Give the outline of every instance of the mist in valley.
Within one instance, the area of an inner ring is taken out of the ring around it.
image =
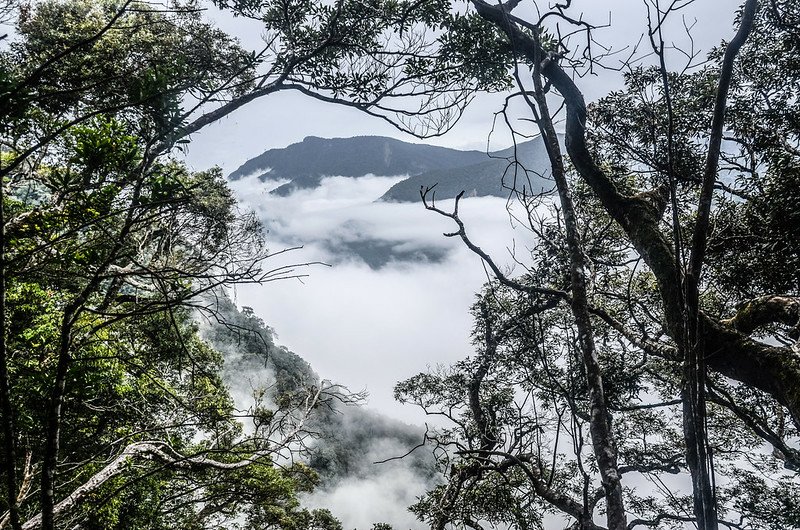
[[[324,177],[317,188],[296,190],[288,195],[269,193],[286,181],[263,181],[252,175],[230,181],[242,208],[252,210],[263,224],[271,251],[280,252],[267,266],[296,265],[298,279],[239,287],[217,303],[228,326],[207,322],[203,334],[225,357],[225,379],[240,409],[247,409],[259,389],[285,390],[325,379],[344,386],[350,392],[363,393],[365,399],[356,405],[337,403],[316,413],[307,426],[314,434],[305,460],[321,474],[321,485],[304,499],[309,507],[328,508],[348,528],[370,528],[373,523],[388,523],[397,528],[422,528],[408,507],[439,481],[430,448],[422,446],[427,423],[437,422],[415,406],[398,404],[393,395],[394,384],[432,367],[452,362],[471,353],[469,308],[487,275],[479,260],[458,240],[442,235],[453,227],[420,204],[378,201],[387,190],[408,176]],[[503,197],[481,197],[462,200],[461,209],[474,238],[511,271],[533,236],[518,223]]]

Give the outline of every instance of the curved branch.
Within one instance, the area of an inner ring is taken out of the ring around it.
[[[663,302],[664,315],[669,333],[676,342],[683,336],[683,305],[681,301],[681,286],[676,284],[675,261],[672,243],[659,229],[659,221],[668,200],[668,187],[659,188],[643,194],[627,196],[619,191],[611,178],[598,167],[587,147],[585,138],[587,113],[584,98],[573,80],[551,56],[543,61],[542,73],[566,101],[566,148],[574,166],[581,177],[593,190],[609,214],[624,230],[640,255],[656,277]],[[790,410],[796,424],[800,425],[800,360],[789,348],[780,348],[757,343],[735,330],[721,324],[699,311],[700,335],[704,335],[709,356],[706,360],[708,367],[724,375],[766,392]],[[493,23],[515,42],[516,48],[525,60],[534,61],[537,56],[546,56],[529,34],[521,30],[512,16],[506,17],[501,9],[482,0],[470,0],[480,16]]]
[[[498,464],[498,470],[503,470],[513,466],[518,466],[527,476],[537,495],[556,508],[580,521],[584,520],[585,516],[582,504],[565,494],[553,490],[547,487],[545,482],[533,466],[528,465],[532,459],[530,455],[515,455],[504,451],[490,450],[461,450],[455,454],[481,456],[485,457],[492,456],[499,456],[506,459]],[[591,528],[599,528],[592,524]]]
[[[161,441],[141,441],[128,445],[123,452],[66,497],[54,506],[53,514],[56,518],[64,515],[77,507],[89,496],[110,480],[124,473],[130,461],[136,459],[141,459],[157,461],[165,467],[195,471],[201,469],[209,469],[232,470],[248,466],[268,456],[274,451],[257,452],[247,459],[232,463],[219,462],[203,456],[197,456],[191,457],[183,456],[165,442]],[[22,526],[23,530],[32,530],[41,528],[43,524],[42,512],[27,521]]]
[[[666,315],[671,327],[680,329],[682,318],[679,289],[674,280],[676,276],[674,255],[672,244],[659,229],[659,222],[668,200],[668,187],[661,187],[646,193],[630,196],[623,194],[617,187],[613,179],[598,166],[588,148],[586,141],[587,108],[583,95],[569,74],[560,66],[556,57],[544,51],[531,36],[519,28],[515,17],[507,16],[501,9],[482,0],[470,0],[480,16],[498,26],[515,45],[517,52],[528,61],[537,62],[544,56],[540,66],[542,74],[564,99],[566,107],[565,142],[567,152],[573,165],[583,180],[589,185],[611,217],[625,230],[638,252],[655,274],[666,306]]]
[[[467,247],[481,258],[490,268],[500,283],[517,291],[566,299],[569,297],[565,291],[523,284],[506,276],[500,269],[489,255],[479,247],[467,236],[465,226],[458,214],[459,203],[464,194],[464,190],[456,196],[453,212],[447,212],[435,206],[435,198],[432,193],[433,187],[420,189],[420,194],[424,207],[428,210],[435,212],[454,221],[458,227],[457,231],[443,234],[447,237],[459,236]],[[428,195],[432,196],[431,202],[428,202]]]
[[[721,321],[721,323],[734,329],[746,335],[750,335],[757,329],[765,325],[779,323],[793,328],[789,335],[796,339],[800,337],[800,298],[787,296],[767,295],[748,301],[741,306],[733,317]]]
[[[691,308],[693,303],[692,296],[696,299],[700,275],[706,250],[714,185],[716,181],[720,155],[725,113],[727,104],[727,97],[733,73],[734,61],[750,33],[754,24],[757,0],[748,0],[745,5],[738,31],[726,48],[723,59],[714,106],[709,144],[697,214],[697,220],[693,237],[689,268],[687,274],[687,302]]]
[[[481,386],[492,364],[495,360],[498,344],[497,338],[492,328],[493,324],[489,310],[484,300],[482,301],[480,307],[482,317],[484,321],[484,347],[478,368],[469,381],[468,390],[468,396],[470,408],[479,431],[482,449],[487,450],[493,449],[497,444],[497,437],[494,427],[489,420],[480,399]],[[488,414],[492,416],[492,410]]]
[[[294,419],[291,426],[282,435],[280,440],[263,449],[253,452],[249,457],[233,462],[221,462],[208,457],[204,452],[188,456],[180,453],[166,442],[158,440],[148,440],[131,443],[114,459],[52,508],[52,519],[60,517],[77,507],[89,496],[110,480],[124,473],[130,461],[136,459],[153,460],[165,468],[193,471],[212,469],[223,471],[232,471],[244,468],[276,454],[287,447],[301,436],[305,421],[311,412],[321,401],[321,396],[332,387],[322,384],[312,389],[302,405],[299,416]],[[43,513],[40,512],[22,525],[23,530],[35,530],[43,527]]]
[[[778,458],[784,462],[784,467],[791,470],[796,471],[800,470],[800,451],[791,447],[785,443],[781,436],[776,433],[766,425],[764,421],[754,416],[749,412],[743,408],[738,406],[732,396],[731,396],[721,388],[714,386],[710,384],[710,389],[707,394],[708,400],[726,408],[732,412],[749,428],[758,436],[773,446],[773,454]]]

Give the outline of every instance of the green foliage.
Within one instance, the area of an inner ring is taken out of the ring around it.
[[[512,49],[506,38],[495,25],[489,23],[474,13],[463,14],[456,12],[450,13],[442,26],[446,30],[442,38],[442,54],[450,58],[451,64],[459,70],[460,75],[476,79],[485,90],[505,90],[511,87]],[[411,66],[416,66],[415,61],[410,61]]]
[[[776,530],[786,528],[800,528],[800,505],[798,501],[800,490],[796,482],[789,477],[774,478],[765,478],[754,473],[741,470],[736,470],[734,474],[736,481],[726,489],[726,494],[735,499],[734,503],[735,509],[744,515],[749,520],[754,521],[752,528],[768,530]]]
[[[733,199],[726,200],[717,218],[720,228],[715,235],[711,250],[717,264],[717,276],[722,287],[729,288],[753,297],[763,293],[793,293],[800,284],[800,214],[796,207],[800,198],[800,172],[797,157],[786,156],[783,160],[773,161],[765,175],[759,175],[756,182],[745,183],[752,192],[746,202]]]
[[[733,185],[741,194],[723,198],[716,221],[719,227],[715,234],[710,247],[717,279],[722,287],[753,297],[767,293],[795,293],[800,285],[800,218],[796,207],[800,182],[800,152],[796,146],[800,134],[800,123],[797,118],[800,108],[800,63],[797,58],[800,47],[800,35],[786,26],[787,21],[800,20],[800,9],[790,2],[777,2],[774,9],[763,9],[758,18],[763,30],[755,33],[737,65],[736,78],[726,117],[737,146],[730,157]]]
[[[42,510],[40,483],[57,437],[52,500],[57,503],[77,492],[77,505],[56,513],[56,528],[77,524],[87,528],[199,529],[251,524],[260,518],[275,528],[337,528],[331,514],[306,512],[296,496],[316,485],[316,474],[303,466],[277,468],[271,460],[276,451],[291,451],[303,433],[282,443],[279,439],[306,410],[296,408],[306,388],[299,381],[294,387],[295,397],[270,412],[281,420],[252,434],[241,422],[223,378],[223,356],[200,337],[194,318],[200,295],[233,283],[259,281],[267,254],[260,226],[251,214],[240,212],[219,168],[195,173],[162,153],[185,124],[184,104],[190,99],[239,97],[251,88],[253,60],[234,40],[201,20],[196,4],[176,4],[168,10],[103,1],[47,2],[21,9],[15,41],[0,52],[2,71],[0,110],[4,119],[2,156],[5,294],[4,366],[9,372],[12,418],[3,417],[4,426],[13,429],[17,483],[29,489],[18,506],[24,522]],[[0,486],[0,507],[9,499],[5,479]],[[134,451],[149,444],[165,450],[160,453]],[[231,465],[230,470],[203,463],[208,461]]]
[[[502,475],[498,474],[487,476],[485,480],[476,481],[467,485],[459,496],[455,506],[450,507],[449,511],[455,520],[471,526],[472,523],[479,522],[496,527],[508,527],[529,530],[543,530],[542,517],[546,510],[542,503],[534,498],[525,498],[525,478],[519,470],[512,470]],[[439,487],[430,493],[411,508],[419,518],[429,524],[435,525],[437,509],[445,499],[446,492],[445,487]]]
[[[726,113],[726,139],[723,150],[713,231],[709,245],[709,265],[714,275],[706,284],[722,299],[730,298],[729,293],[749,298],[769,293],[792,293],[800,284],[797,262],[800,249],[796,208],[800,157],[797,148],[800,125],[797,120],[800,91],[800,69],[794,51],[800,48],[797,32],[789,30],[787,21],[798,19],[797,7],[787,2],[760,9],[756,30],[748,39],[737,61]],[[656,187],[667,183],[668,120],[666,100],[659,69],[639,67],[625,74],[626,89],[611,94],[590,107],[590,115],[593,125],[589,138],[596,153],[613,173],[620,175],[637,175],[636,187]],[[703,169],[704,157],[722,49],[714,49],[710,55],[711,63],[699,70],[669,75],[673,114],[673,174],[679,187],[678,202],[684,235],[690,233],[694,222],[689,213]]]
[[[230,36],[203,22],[191,2],[168,11],[151,8],[127,9],[119,1],[87,1],[75,2],[45,2],[21,13],[18,30],[22,39],[14,42],[6,58],[22,67],[15,75],[29,89],[11,104],[37,105],[54,116],[70,117],[89,109],[123,113],[150,134],[167,133],[180,123],[182,96],[190,91],[200,96],[227,82],[229,95],[235,96],[248,90],[247,80],[252,77],[252,59]],[[63,50],[71,50],[54,61],[53,56]],[[117,23],[109,27],[108,22],[118,16]]]

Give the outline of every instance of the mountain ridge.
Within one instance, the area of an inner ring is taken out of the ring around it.
[[[319,386],[322,379],[303,357],[276,342],[276,333],[249,307],[239,308],[223,291],[213,297],[218,319],[202,322],[202,337],[222,355],[224,360],[223,379],[238,407],[244,409],[254,403],[254,396],[263,394],[263,398],[274,403],[281,394],[302,392],[309,386]],[[356,477],[362,478],[376,474],[374,462],[402,455],[417,445],[424,432],[422,426],[408,424],[370,409],[361,404],[351,404],[332,400],[314,410],[307,419],[308,429],[315,433],[306,449],[306,461],[320,476],[323,486],[329,486]],[[434,473],[431,455],[421,450],[398,464],[426,479],[431,479]]]
[[[228,176],[231,181],[254,175],[262,181],[289,180],[269,192],[274,195],[287,196],[298,190],[315,188],[321,185],[322,179],[328,176],[359,177],[367,175],[389,176],[408,175],[408,178],[392,186],[378,201],[389,202],[415,202],[420,200],[420,188],[436,186],[436,199],[452,198],[464,190],[468,196],[507,196],[511,189],[525,189],[527,193],[547,193],[553,186],[546,178],[550,167],[542,139],[535,138],[505,149],[492,152],[473,150],[461,150],[424,144],[415,144],[392,138],[379,136],[359,136],[347,138],[323,138],[309,136],[284,148],[270,149],[247,161]]]
[[[303,141],[291,144],[287,147],[270,149],[247,161],[229,175],[229,179],[234,180],[257,173],[260,180],[319,178],[326,176],[341,176],[356,177],[368,174],[389,175],[418,174],[429,170],[457,166],[479,161],[486,154],[476,150],[461,150],[424,144],[414,144],[383,136],[359,136],[347,138],[323,138],[308,135]]]
[[[386,202],[416,202],[421,200],[420,191],[426,188],[433,190],[437,199],[448,199],[456,196],[463,191],[467,197],[486,196],[506,197],[514,190],[525,190],[529,195],[533,194],[548,193],[553,186],[547,176],[550,170],[549,161],[543,141],[539,137],[502,150],[488,153],[483,161],[466,166],[449,169],[434,170],[410,177],[392,186],[379,200]]]

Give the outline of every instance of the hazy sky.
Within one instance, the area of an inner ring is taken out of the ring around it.
[[[486,276],[479,260],[457,243],[440,235],[451,227],[418,204],[392,205],[371,203],[398,179],[368,178],[354,180],[331,178],[318,190],[298,192],[286,198],[270,197],[261,183],[251,178],[234,185],[246,205],[257,210],[269,228],[272,248],[303,242],[306,247],[290,256],[295,261],[321,260],[334,263],[333,268],[313,267],[302,284],[294,281],[237,289],[237,303],[252,306],[278,334],[279,341],[307,359],[322,376],[371,393],[371,405],[407,420],[419,420],[418,413],[394,404],[390,393],[393,383],[437,363],[445,364],[469,354],[470,304]],[[282,147],[308,136],[341,137],[360,135],[385,135],[413,141],[383,121],[344,107],[324,104],[295,93],[282,93],[257,101],[195,135],[188,149],[188,161],[198,169],[217,164],[227,172],[269,148]],[[618,50],[636,44],[645,28],[646,16],[642,0],[574,1],[576,15],[583,8],[587,18],[600,25],[611,20],[612,27],[598,30],[595,39]],[[465,200],[465,217],[479,242],[511,264],[506,248],[516,243],[518,249],[525,247],[525,233],[511,228],[503,199]],[[441,263],[396,263],[375,271],[357,260],[345,261],[335,254],[336,243],[371,239],[388,241],[402,249],[437,246],[447,250],[447,258]],[[732,23],[737,0],[698,0],[684,19],[689,26],[697,19],[693,32],[695,47],[706,49],[733,34]],[[483,148],[501,97],[487,95],[479,97],[450,134],[430,141],[438,145]],[[619,72],[603,71],[577,81],[590,101],[619,85]],[[215,13],[218,24],[241,35],[245,44],[257,44],[259,28]],[[667,41],[687,49],[689,43],[678,17],[669,28]],[[676,67],[684,63],[678,53],[669,58]]]
[[[386,122],[351,109],[320,102],[297,93],[286,92],[271,95],[251,103],[194,136],[188,150],[189,161],[200,168],[218,164],[229,173],[242,163],[269,148],[286,146],[310,135],[322,137],[346,137],[360,135],[386,135],[409,141],[420,141],[399,131]],[[598,26],[594,33],[595,40],[603,46],[620,53],[603,60],[607,70],[600,70],[577,81],[589,102],[620,86],[621,74],[610,69],[619,67],[619,60],[628,57],[646,30],[647,18],[644,0],[574,0],[571,13]],[[665,41],[684,50],[692,48],[706,50],[733,35],[733,19],[740,0],[697,0],[679,16],[673,16],[665,27]],[[500,108],[504,96],[483,94],[475,99],[457,125],[445,136],[431,139],[429,143],[459,148],[485,148],[494,113]],[[257,48],[261,42],[261,31],[257,23],[218,12],[210,12],[209,17],[225,30],[238,36],[246,47]],[[681,68],[686,60],[681,53],[673,52],[670,56],[669,67]],[[526,0],[514,11],[524,14],[534,3]],[[644,56],[648,48],[643,40],[636,57]],[[691,40],[683,28],[684,22],[693,27]],[[663,5],[671,0],[662,0]]]

